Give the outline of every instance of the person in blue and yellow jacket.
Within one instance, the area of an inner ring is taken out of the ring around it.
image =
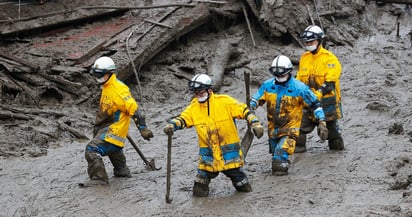
[[[117,79],[115,72],[116,68],[113,60],[109,57],[101,57],[97,59],[92,67],[92,72],[98,82],[102,87],[99,110],[95,120],[93,134],[94,138],[86,145],[85,152],[85,157],[88,163],[88,167],[87,172],[91,180],[78,184],[82,187],[87,187],[95,185],[104,185],[108,184],[108,176],[101,156],[108,156],[113,166],[113,172],[115,177],[130,177],[130,170],[126,163],[126,159],[123,150],[130,123],[130,119],[133,119],[141,134],[144,139],[149,140],[153,137],[153,133],[147,128],[144,115],[138,109],[138,104],[132,96],[127,85]]]
[[[324,33],[320,27],[315,25],[310,25],[300,35],[301,39],[305,46],[306,51],[301,57],[299,64],[299,69],[296,78],[308,85],[318,98],[320,101],[325,113],[328,132],[328,145],[330,150],[344,150],[344,143],[337,120],[342,118],[342,111],[340,89],[340,83],[339,79],[341,74],[341,64],[335,55],[331,52],[322,47],[322,42],[325,37]],[[313,114],[305,107],[301,128],[301,134],[298,140],[295,152],[297,153],[306,151],[306,135],[314,130],[317,124],[316,120],[313,118]]]
[[[319,122],[319,135],[321,139],[325,139],[327,132],[324,113],[319,101],[308,86],[292,77],[291,73],[293,69],[293,65],[289,58],[283,55],[279,55],[273,61],[269,71],[274,77],[264,82],[252,97],[250,104],[250,109],[255,110],[260,106],[266,103],[267,109],[268,130],[269,142],[269,149],[272,154],[272,175],[287,175],[289,166],[289,155],[293,154],[297,138],[299,137],[302,114],[302,109],[305,103],[309,106],[314,113],[316,118]]]
[[[250,192],[252,189],[245,174],[242,170],[244,163],[243,154],[240,145],[240,141],[236,125],[235,119],[246,119],[251,126],[256,137],[260,138],[263,134],[264,130],[256,115],[248,109],[247,105],[227,95],[215,94],[212,90],[212,80],[207,74],[196,74],[189,83],[189,88],[195,96],[191,102],[179,116],[169,121],[163,131],[168,135],[172,135],[175,130],[179,130],[185,128],[195,127],[197,132],[199,147],[199,153],[198,172],[195,179],[193,189],[193,196],[206,197],[209,193],[209,182],[221,172],[230,178],[237,191],[244,192]]]

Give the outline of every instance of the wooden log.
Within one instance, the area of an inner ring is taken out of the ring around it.
[[[89,138],[85,135],[74,128],[66,124],[62,121],[57,121],[59,129],[64,130],[62,131],[67,131],[73,135],[77,138],[83,140],[88,140]]]
[[[54,116],[59,118],[62,117],[67,116],[67,114],[59,111],[55,111],[50,109],[45,109],[27,108],[19,108],[16,106],[12,106],[0,105],[0,108],[4,109],[2,110],[7,110],[16,113],[20,113],[34,115],[39,115]]]
[[[0,75],[4,75],[3,76],[8,78],[14,84],[20,89],[24,91],[33,101],[36,106],[38,106],[38,98],[33,95],[33,93],[34,91],[30,89],[27,85],[22,82],[20,82],[15,79],[14,79],[9,75],[0,71]]]
[[[21,114],[17,114],[10,112],[0,111],[0,119],[4,120],[9,119],[16,119],[25,120],[29,120],[34,119],[26,115]]]
[[[81,9],[129,9],[127,10],[136,9],[151,9],[158,8],[177,7],[194,7],[197,5],[191,4],[183,4],[176,3],[178,4],[171,4],[157,5],[139,6],[115,6],[111,5],[95,6],[89,6],[81,7]]]
[[[213,90],[214,92],[218,92],[222,86],[225,68],[229,61],[231,54],[234,49],[231,43],[227,40],[220,40],[217,44],[216,49],[210,63],[208,65],[208,74],[210,75],[213,82]]]
[[[246,9],[245,3],[244,5],[242,2],[242,10],[247,24],[249,32],[250,32],[251,39],[253,43],[254,47],[256,47],[256,42],[255,42],[253,33],[250,22],[248,16]]]
[[[183,7],[194,7],[197,5],[191,4],[165,4],[164,5],[160,5],[138,6],[113,6],[109,5],[95,6],[88,6],[80,7],[68,10],[63,10],[51,12],[29,17],[26,17],[18,19],[14,19],[0,20],[0,23],[15,23],[20,21],[24,21],[33,20],[39,18],[54,16],[59,15],[67,15],[67,14],[75,12],[82,9],[110,9],[123,10],[144,9],[153,9],[157,8],[176,7],[176,6]]]
[[[0,51],[0,56],[1,56],[8,59],[12,60],[26,66],[30,67],[32,69],[37,71],[39,68],[40,67],[32,63],[26,61],[15,56],[8,54],[4,52]]]
[[[246,0],[246,2],[249,7],[256,18],[259,18],[260,17],[259,10],[256,4],[256,1],[254,0]]]
[[[391,3],[406,4],[412,4],[412,0],[375,0],[376,2]]]
[[[75,58],[69,58],[67,59],[71,59],[75,61],[75,64],[77,64],[81,63],[94,55],[101,50],[104,45],[106,44],[107,40],[108,39],[102,39],[99,41],[89,49],[81,55]]]

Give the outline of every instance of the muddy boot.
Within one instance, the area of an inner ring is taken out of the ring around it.
[[[129,168],[126,163],[126,158],[123,152],[124,151],[116,151],[118,152],[114,152],[109,155],[108,155],[111,162],[114,168],[113,171],[115,177],[131,177],[130,169]]]
[[[302,134],[298,137],[295,148],[294,153],[303,153],[307,151],[306,146],[306,134]]]
[[[193,195],[199,197],[207,197],[209,194],[209,188],[208,184],[204,184],[196,182],[194,182],[193,191]]]
[[[131,173],[129,168],[127,167],[123,167],[125,168],[117,169],[115,168],[113,171],[115,177],[131,177]]]
[[[100,154],[94,152],[90,152],[86,151],[85,156],[86,159],[88,163],[88,167],[87,171],[89,176],[91,180],[102,180],[107,183],[108,183],[108,176],[105,169],[105,166]]]
[[[79,183],[78,182],[79,187],[84,188],[90,187],[103,186],[109,186],[109,183],[101,179],[92,179],[94,180],[89,180],[85,182]]]
[[[252,188],[250,184],[248,183],[245,184],[241,186],[235,186],[236,190],[239,192],[251,192],[252,190]]]
[[[272,175],[276,176],[280,176],[287,175],[288,173],[289,164],[288,161],[274,160],[272,160]]]
[[[328,140],[329,149],[332,150],[342,150],[344,149],[344,145],[343,140],[340,136],[339,138],[332,140]]]

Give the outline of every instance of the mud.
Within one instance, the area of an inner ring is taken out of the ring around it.
[[[412,97],[411,93],[412,65],[411,35],[412,17],[411,9],[401,5],[378,6],[369,2],[365,22],[369,23],[373,32],[359,37],[352,45],[328,47],[339,57],[343,68],[341,83],[344,117],[340,122],[346,147],[344,151],[329,151],[326,143],[321,143],[315,132],[309,135],[307,153],[291,155],[292,165],[288,176],[276,177],[271,175],[271,157],[268,152],[267,135],[255,140],[249,152],[245,169],[253,188],[252,193],[239,193],[232,187],[229,179],[221,174],[209,184],[211,191],[209,198],[193,198],[191,192],[197,161],[197,141],[194,129],[186,129],[174,133],[172,151],[171,204],[165,203],[167,138],[162,130],[166,120],[182,111],[192,97],[187,90],[187,80],[174,76],[175,69],[192,69],[197,73],[206,72],[208,61],[219,39],[242,36],[242,40],[238,47],[241,55],[231,60],[232,64],[247,61],[247,66],[252,69],[251,88],[252,93],[259,87],[260,83],[270,77],[267,69],[276,54],[284,53],[296,61],[304,50],[293,44],[286,45],[269,39],[261,32],[254,31],[257,47],[253,47],[246,24],[239,23],[219,32],[194,31],[185,38],[185,43],[176,42],[164,50],[140,70],[143,98],[139,103],[147,115],[147,121],[155,136],[151,141],[144,141],[134,127],[130,127],[130,133],[148,159],[155,159],[156,166],[163,169],[156,171],[146,169],[143,162],[130,144],[126,145],[125,152],[132,174],[131,178],[115,178],[109,160],[104,158],[110,179],[110,187],[78,188],[77,183],[87,180],[86,163],[83,152],[86,142],[74,138],[69,134],[58,134],[58,139],[50,140],[52,134],[59,133],[53,129],[59,118],[44,116],[34,120],[25,121],[1,120],[2,137],[6,140],[0,160],[0,196],[1,216],[329,216],[412,216]],[[90,138],[95,105],[91,103],[80,107],[67,105],[48,105],[44,108],[65,113],[70,121],[77,118],[72,124]],[[226,72],[220,93],[229,94],[243,101],[245,94],[243,78],[243,68],[235,68]],[[256,113],[266,123],[264,108],[259,108]],[[240,121],[239,131],[242,136],[246,129],[245,123]],[[132,80],[129,85],[137,97],[136,84]],[[393,8],[402,11],[401,16],[393,15]],[[400,33],[396,35],[396,22],[400,22]],[[49,139],[42,141],[42,135]]]

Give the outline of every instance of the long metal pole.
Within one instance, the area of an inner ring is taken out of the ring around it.
[[[171,154],[172,138],[172,134],[169,134],[168,137],[168,144],[167,161],[167,172],[166,189],[166,194],[165,199],[166,197],[166,203],[171,203],[170,195],[170,191],[171,169]]]

